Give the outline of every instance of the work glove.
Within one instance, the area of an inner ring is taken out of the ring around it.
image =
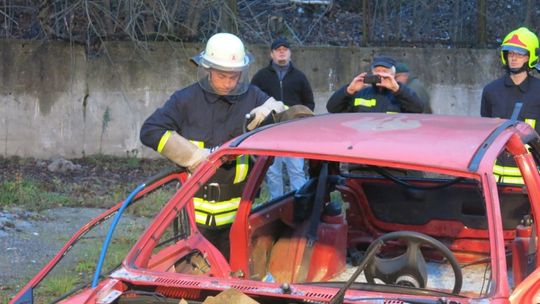
[[[307,107],[303,105],[295,105],[288,108],[287,110],[277,113],[273,111],[259,124],[259,127],[275,123],[296,119],[301,118],[314,116],[313,111]]]
[[[255,108],[250,111],[251,116],[254,117],[251,121],[247,126],[247,130],[251,131],[252,130],[259,126],[262,121],[273,111],[277,112],[281,112],[285,110],[285,105],[280,101],[275,100],[273,97],[268,98],[262,105]]]
[[[286,110],[281,112],[278,112],[273,114],[274,120],[276,123],[295,119],[314,116],[314,112],[306,106],[302,105],[295,105],[290,107]]]
[[[199,164],[207,158],[211,151],[207,149],[202,149],[198,147],[177,133],[173,131],[168,131],[172,133],[167,140],[161,152],[160,153],[172,161],[180,166],[187,168],[188,172],[193,172],[197,168]]]

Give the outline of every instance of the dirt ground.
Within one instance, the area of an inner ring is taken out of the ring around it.
[[[71,235],[90,219],[96,216],[106,208],[123,199],[130,191],[147,178],[172,165],[164,159],[148,160],[106,157],[66,160],[62,162],[73,164],[68,169],[56,168],[56,172],[50,171],[53,160],[42,160],[0,157],[0,193],[0,221],[0,243],[3,253],[0,257],[0,302],[11,296],[49,261]]]
[[[10,222],[10,228],[0,231],[0,244],[4,250],[4,254],[0,256],[0,286],[10,290],[17,289],[39,271],[56,253],[60,249],[73,233],[92,218],[99,214],[106,209],[90,208],[64,208],[47,209],[39,212],[29,212],[20,210],[0,213],[0,222]]]
[[[30,205],[26,202],[22,202],[24,209],[41,209],[54,207],[54,201],[45,197],[36,202],[35,198],[41,198],[38,194],[32,192],[35,190],[64,198],[57,206],[67,206],[108,207],[115,203],[108,200],[113,194],[122,195],[126,192],[131,190],[147,178],[173,165],[172,163],[162,158],[158,159],[146,159],[100,156],[75,159],[56,158],[45,160],[12,157],[8,158],[0,157],[0,183],[11,182],[17,190],[27,191],[26,197],[33,198],[35,206]],[[0,207],[8,205],[20,205],[16,202],[4,202],[0,200]]]

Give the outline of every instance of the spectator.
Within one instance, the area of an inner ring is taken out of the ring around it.
[[[217,33],[208,40],[205,50],[192,59],[198,66],[199,81],[174,93],[166,103],[147,118],[141,129],[140,136],[142,142],[189,171],[195,170],[200,163],[204,161],[212,149],[237,136],[243,132],[242,128],[246,113],[252,113],[256,118],[248,125],[248,129],[253,129],[273,111],[280,112],[285,109],[283,103],[275,100],[255,86],[250,85],[247,72],[252,60],[250,55],[246,53],[242,41],[236,36],[226,33]],[[229,230],[236,214],[248,167],[245,157],[218,168],[219,172],[206,185],[202,187],[194,199],[195,215],[199,230],[203,235],[221,251],[225,258],[229,258]]]
[[[539,68],[537,51],[539,46],[539,41],[537,36],[524,26],[510,32],[503,40],[500,53],[502,62],[506,72],[503,76],[487,84],[483,89],[481,103],[481,116],[490,117],[511,118],[515,104],[520,101],[523,105],[517,119],[529,123],[540,134],[540,80],[530,74],[533,68]],[[498,159],[494,169],[494,173],[500,182],[522,184],[523,181],[513,159],[503,154]]]
[[[432,111],[430,101],[430,96],[425,87],[423,83],[416,77],[411,75],[409,67],[403,62],[398,62],[396,65],[396,74],[395,79],[399,82],[405,84],[415,92],[422,101],[424,106],[424,113],[432,114]]]
[[[371,67],[371,71],[375,76],[369,75],[367,78],[368,72],[363,72],[358,75],[348,84],[339,89],[331,96],[326,105],[328,112],[332,113],[345,112],[382,112],[393,113],[397,112],[414,113],[423,113],[423,103],[416,93],[406,85],[398,83],[395,79],[396,67],[396,63],[394,59],[386,56],[374,57]]]
[[[313,93],[308,80],[302,71],[295,67],[291,61],[291,50],[290,43],[284,38],[278,38],[271,44],[270,53],[271,59],[269,65],[263,68],[256,73],[252,80],[252,84],[256,85],[263,91],[274,98],[283,102],[286,106],[303,105],[307,107],[311,110],[314,110],[314,102]],[[289,179],[290,189],[295,190],[301,187],[306,181],[303,158],[288,158],[276,157],[266,176],[266,181],[269,189],[270,197],[274,198],[282,195],[284,191],[284,186],[283,165],[285,165]]]

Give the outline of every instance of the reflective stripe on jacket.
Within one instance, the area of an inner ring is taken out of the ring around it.
[[[257,106],[261,105],[270,97],[256,86],[250,85],[247,91],[243,94],[235,96],[221,96],[204,91],[199,84],[196,83],[174,93],[166,103],[147,118],[141,129],[140,137],[143,144],[157,150],[162,139],[169,130],[175,131],[185,138],[193,142],[200,148],[212,148],[220,145],[233,138],[242,134],[245,115]],[[199,191],[195,197],[197,202],[196,213],[197,223],[214,227],[231,223],[234,218],[242,190],[243,185],[249,170],[248,163],[249,157],[241,156],[235,161],[224,163]],[[215,194],[215,189],[222,189],[226,196]],[[205,191],[209,191],[210,197],[204,198]],[[216,183],[219,187],[211,186]],[[204,206],[203,211],[198,207]]]
[[[506,166],[500,165],[496,163],[493,168],[493,172],[497,180],[497,182],[501,183],[520,184],[524,184],[524,182],[518,167],[512,166]]]
[[[387,89],[380,88],[376,88],[372,86],[366,87],[357,92],[353,95],[349,95],[346,90],[348,85],[343,86],[332,94],[326,105],[327,110],[331,113],[352,112],[407,113],[423,113],[423,103],[416,93],[410,89],[407,85],[400,83],[400,87],[398,91],[394,93]]]
[[[496,117],[508,119],[511,118],[516,103],[520,101],[523,105],[518,117],[518,120],[526,122],[534,128],[540,134],[540,124],[536,123],[540,116],[540,79],[534,77],[530,75],[521,83],[517,85],[513,82],[510,76],[507,74],[485,85],[482,93],[481,106],[480,112],[482,117]],[[499,182],[518,184],[523,184],[523,180],[519,171],[512,158],[501,155],[498,159],[494,167],[494,174]]]
[[[193,199],[196,218],[196,223],[210,227],[217,227],[232,224],[235,218],[236,213],[240,201],[245,179],[249,170],[249,156],[241,155],[236,158],[234,169],[229,169],[229,171],[234,171],[234,180],[233,184],[219,183],[206,183]],[[221,167],[217,170],[223,170]]]

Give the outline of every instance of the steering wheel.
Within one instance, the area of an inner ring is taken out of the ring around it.
[[[431,237],[421,233],[410,231],[396,231],[380,236],[373,244],[399,239],[405,240],[406,248],[405,252],[399,256],[388,258],[384,258],[376,256],[367,265],[365,271],[365,276],[368,283],[375,283],[376,278],[387,284],[397,285],[420,288],[425,288],[427,283],[427,269],[426,262],[421,252],[421,245],[426,245],[437,250],[449,261],[454,273],[454,285],[452,293],[457,295],[461,291],[463,276],[460,266],[452,252],[443,244],[439,241]],[[366,256],[377,247],[370,245],[365,254]]]

